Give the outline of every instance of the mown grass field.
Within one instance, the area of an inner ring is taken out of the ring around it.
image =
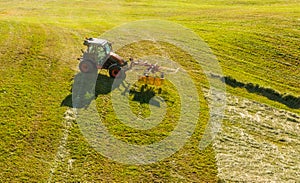
[[[183,25],[196,33],[209,45],[222,67],[224,75],[232,77],[244,83],[254,83],[266,88],[271,88],[282,94],[289,94],[299,97],[300,76],[299,45],[300,34],[299,1],[294,0],[282,1],[269,0],[265,1],[253,0],[231,1],[227,0],[207,1],[198,0],[174,1],[132,1],[128,0],[96,1],[47,1],[0,1],[0,139],[0,165],[1,169],[0,178],[1,182],[97,182],[101,181],[116,182],[214,182],[218,181],[215,153],[211,145],[203,151],[198,149],[198,144],[208,119],[208,109],[201,90],[205,83],[203,74],[192,72],[198,67],[183,60],[177,60],[191,75],[197,85],[203,113],[200,117],[196,130],[189,142],[176,154],[160,162],[141,166],[121,164],[108,159],[90,147],[75,122],[68,132],[68,138],[64,147],[64,158],[56,161],[65,127],[64,114],[69,107],[60,105],[71,93],[72,79],[78,72],[76,59],[81,55],[82,41],[85,37],[96,37],[116,26],[136,20],[155,19],[167,20]],[[101,92],[96,99],[99,108],[104,108],[104,121],[119,138],[134,143],[148,143],[168,135],[170,125],[167,121],[162,128],[146,134],[124,127],[115,117],[112,111],[109,93]],[[227,92],[279,108],[299,113],[299,109],[290,109],[285,105],[253,93],[248,93],[246,89],[228,87]],[[132,102],[131,108],[142,110],[143,115],[147,115],[147,105]],[[171,97],[163,93],[162,97],[170,97],[169,101],[176,101],[176,95]],[[169,110],[169,120],[175,108]],[[156,50],[143,48],[147,53]],[[138,48],[132,48],[131,52],[139,52]],[[119,53],[127,58],[126,51]],[[100,72],[105,80],[106,72]],[[173,51],[171,47],[165,51]],[[175,52],[179,56],[184,53]],[[151,137],[145,140],[145,136]]]

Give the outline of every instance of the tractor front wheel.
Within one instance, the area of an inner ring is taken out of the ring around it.
[[[109,73],[110,77],[115,78],[119,76],[121,69],[120,67],[116,65],[111,65],[113,66],[109,67]]]

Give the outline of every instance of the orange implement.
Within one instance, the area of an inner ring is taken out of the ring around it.
[[[154,85],[157,86],[161,86],[163,84],[164,78],[157,77],[147,76],[140,76],[138,81],[144,84]]]

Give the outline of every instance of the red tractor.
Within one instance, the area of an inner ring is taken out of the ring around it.
[[[125,73],[126,71],[134,69],[134,67],[140,67],[144,72],[138,79],[141,83],[159,86],[163,84],[164,78],[164,72],[171,72],[175,73],[180,69],[178,68],[176,69],[159,66],[158,64],[152,64],[141,60],[135,61],[130,57],[130,65],[121,57],[112,51],[111,43],[106,40],[102,39],[94,38],[85,39],[83,44],[87,46],[87,50],[83,51],[83,55],[80,59],[79,67],[80,71],[84,73],[90,73],[97,72],[98,69],[108,69],[110,77],[114,78],[118,77],[119,78],[125,78]],[[157,73],[161,73],[158,76]],[[135,70],[140,70],[136,68]]]
[[[127,65],[127,61],[126,61],[121,57],[115,53],[113,52],[112,48],[111,43],[106,40],[102,39],[94,38],[87,38],[89,39],[85,39],[83,45],[87,46],[87,50],[83,51],[83,55],[80,59],[79,68],[81,72],[86,73],[96,72],[99,69],[107,69],[109,72],[110,77],[114,78],[120,75],[120,72],[122,67]]]

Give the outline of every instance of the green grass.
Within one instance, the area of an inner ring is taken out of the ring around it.
[[[77,63],[76,58],[80,56],[80,51],[84,37],[96,37],[116,26],[136,20],[159,19],[173,21],[189,28],[201,37],[210,47],[219,61],[225,74],[245,83],[254,83],[266,88],[271,88],[279,92],[299,96],[300,91],[299,48],[299,2],[291,0],[285,1],[270,1],[247,0],[233,1],[226,0],[210,1],[195,0],[177,1],[128,1],[79,1],[16,1],[0,1],[0,111],[0,165],[1,169],[0,180],[4,182],[44,182],[48,180],[64,129],[63,116],[68,107],[59,105],[70,93],[73,77],[76,73]],[[197,148],[208,119],[208,109],[202,93],[199,92],[203,114],[191,139],[180,151],[165,160],[150,165],[138,166],[121,164],[106,158],[90,147],[76,124],[71,128],[66,147],[68,152],[64,161],[59,163],[54,173],[52,181],[63,182],[79,181],[84,182],[111,181],[146,182],[150,181],[165,182],[215,182],[218,178],[213,148],[210,146],[202,152]],[[100,107],[105,107],[104,123],[108,124],[111,131],[119,138],[132,143],[148,143],[159,140],[168,134],[173,124],[169,121],[176,108],[170,108],[166,122],[152,131],[145,133],[131,129],[121,124],[115,117],[111,106],[109,94],[100,94],[96,100]],[[207,84],[202,72],[192,72],[199,69],[185,53],[175,50],[171,46],[165,45],[165,50],[172,53],[176,61],[191,74],[199,90]],[[296,109],[290,109],[282,104],[269,100],[264,97],[249,93],[244,89],[227,87],[227,90],[231,93],[295,112],[300,112]],[[144,116],[148,115],[148,105],[133,101],[131,105],[132,109],[139,109]],[[119,52],[127,59],[131,53],[139,53],[140,49],[132,47]],[[172,96],[162,92],[163,97],[176,101],[176,91],[171,91]],[[145,53],[157,51],[153,48],[143,45]],[[68,169],[70,159],[74,159],[73,168]],[[182,60],[175,58],[187,58]]]

